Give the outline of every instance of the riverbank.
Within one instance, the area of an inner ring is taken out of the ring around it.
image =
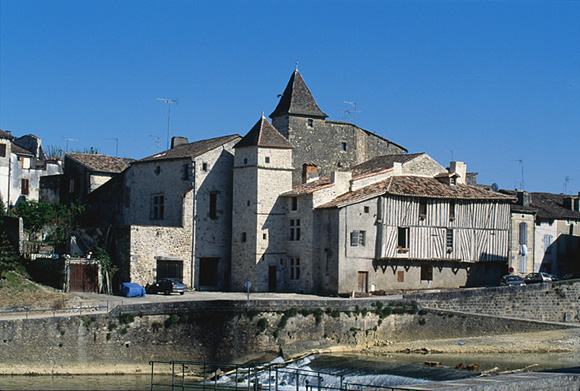
[[[580,352],[580,328],[569,328],[568,329],[528,332],[503,335],[492,335],[472,337],[407,341],[390,343],[380,346],[376,346],[363,350],[364,354],[379,356],[394,353],[415,353],[426,354],[430,353],[453,354],[503,354],[556,353],[571,352],[576,353]]]

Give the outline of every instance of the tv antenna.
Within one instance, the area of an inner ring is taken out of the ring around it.
[[[78,141],[78,139],[68,138],[64,138],[66,137],[62,136],[62,139],[66,141],[65,153],[66,152],[68,152],[68,142],[71,141]]]
[[[521,167],[521,190],[523,190],[525,189],[524,182],[524,163],[522,159],[518,159],[516,160],[511,160],[509,161],[515,162],[519,162],[519,163]]]
[[[349,113],[353,112],[354,114],[354,125],[357,126],[357,113],[361,111],[358,111],[357,108],[357,103],[355,102],[348,101],[344,101],[344,103],[348,104],[354,107],[354,110],[346,111],[343,112],[351,114]]]
[[[178,104],[179,102],[179,100],[177,99],[173,99],[157,98],[157,100],[162,101],[166,103],[168,103],[168,121],[167,140],[167,149],[169,149],[170,127],[170,118],[171,104],[174,103]]]
[[[115,157],[118,157],[118,143],[119,139],[117,138],[105,138],[108,140],[115,140],[116,142],[116,150]]]
[[[453,150],[449,150],[447,151],[451,153],[451,161],[454,161],[454,157]]]
[[[563,193],[566,194],[567,194],[567,187],[569,182],[573,180],[573,178],[571,178],[568,176],[566,176],[565,179],[563,186]]]
[[[156,145],[156,151],[158,154],[159,150],[159,136],[150,135],[150,137],[154,139],[156,141],[154,141]]]

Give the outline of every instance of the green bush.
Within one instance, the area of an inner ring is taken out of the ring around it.
[[[264,332],[266,329],[268,325],[268,321],[267,318],[260,318],[257,323],[257,325],[259,332]]]
[[[119,323],[122,324],[129,324],[133,322],[135,318],[133,314],[127,313],[123,313],[119,315]]]

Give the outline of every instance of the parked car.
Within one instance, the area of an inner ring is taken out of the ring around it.
[[[549,274],[544,272],[538,272],[536,273],[531,273],[524,277],[524,280],[526,284],[537,283],[547,282],[551,282],[552,280]]]
[[[580,279],[580,273],[574,272],[570,273],[568,273],[563,276],[562,278],[563,280],[576,279]]]
[[[506,275],[502,277],[500,285],[505,286],[519,286],[526,285],[526,284],[523,278],[519,276],[515,275]]]
[[[182,283],[179,279],[175,278],[160,279],[157,283],[148,286],[147,293],[154,294],[161,292],[167,295],[174,293],[178,293],[183,295],[188,288],[187,285]]]

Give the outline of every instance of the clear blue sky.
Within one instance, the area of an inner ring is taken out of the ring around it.
[[[191,141],[234,133],[245,134],[263,113],[271,114],[298,61],[300,71],[322,110],[338,121],[350,107],[344,101],[357,101],[357,125],[375,132],[415,152],[426,152],[445,166],[453,158],[467,163],[468,171],[479,172],[478,182],[488,184],[495,182],[505,189],[521,188],[522,174],[519,159],[523,159],[525,190],[563,193],[565,178],[570,177],[566,192],[576,194],[580,189],[580,1],[298,1],[87,1],[42,1],[0,0],[0,128],[18,136],[32,133],[42,138],[45,145],[66,147],[62,137],[79,140],[69,142],[69,149],[97,148],[101,153],[115,155],[115,139],[119,139],[119,157],[142,158],[157,152],[156,139],[163,150],[167,141],[167,105],[155,98],[180,99],[171,109],[171,135],[187,136]]]

